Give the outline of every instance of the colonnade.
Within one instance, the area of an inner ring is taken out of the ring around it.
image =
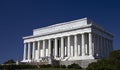
[[[51,57],[64,59],[66,57],[72,57],[87,56],[92,56],[99,57],[99,56],[101,57],[108,56],[109,53],[108,52],[112,50],[112,41],[105,38],[99,35],[98,35],[91,33],[86,33],[82,34],[79,34],[67,36],[54,38],[47,39],[43,40],[35,41],[24,43],[24,53],[23,60],[30,60],[34,59],[38,60],[42,57]]]
[[[93,38],[94,44],[92,44],[96,47],[94,47],[94,51],[93,51],[94,53],[94,57],[99,58],[103,58],[101,57],[105,58],[109,57],[109,53],[113,50],[113,47],[112,40],[109,39],[104,37],[97,34],[93,34]]]

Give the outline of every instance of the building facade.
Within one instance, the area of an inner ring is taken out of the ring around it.
[[[64,65],[65,64],[64,62],[84,60],[91,60],[103,58],[107,58],[109,55],[109,54],[113,49],[113,36],[112,34],[107,32],[101,27],[94,22],[86,18],[81,18],[83,19],[80,19],[72,21],[61,23],[45,27],[36,29],[33,30],[33,35],[29,36],[23,37],[24,41],[24,48],[23,61],[21,62],[39,62],[50,61],[50,59],[61,61]],[[51,62],[49,62],[47,63],[51,64]]]

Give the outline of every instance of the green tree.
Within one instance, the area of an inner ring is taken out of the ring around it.
[[[116,50],[112,52],[111,51],[109,58],[110,59],[120,60],[120,50]]]
[[[116,51],[111,52],[109,58],[107,59],[101,59],[96,62],[89,64],[89,67],[88,65],[87,70],[120,70],[120,50],[116,50]]]
[[[12,59],[8,59],[10,60],[4,62],[3,64],[14,64],[16,62]]]

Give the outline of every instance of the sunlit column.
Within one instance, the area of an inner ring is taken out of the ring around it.
[[[51,57],[51,39],[49,39],[48,42],[48,56]]]
[[[35,42],[33,42],[33,46],[31,47],[33,47],[32,52],[32,58],[34,61],[35,57]]]
[[[55,46],[55,57],[57,57],[57,55],[58,49],[56,48],[58,48],[57,43],[57,38],[55,38],[55,44],[54,42]]]
[[[68,57],[72,56],[71,55],[70,52],[71,54],[70,49],[71,51],[70,44],[70,37],[69,35],[67,39],[68,39],[67,42],[68,46],[68,50],[67,54],[68,52]]]
[[[27,45],[28,44],[24,43],[24,53],[23,60],[26,60],[26,55]]]
[[[74,46],[75,50],[74,48],[75,58],[77,55],[77,51],[78,53],[77,49],[78,51],[77,44],[77,35],[74,35]]]
[[[61,38],[61,56],[63,59],[64,55],[64,40],[62,36]]]
[[[84,34],[82,34],[82,56],[86,55],[85,54],[85,43]]]
[[[40,41],[38,41],[38,60],[40,57]]]
[[[28,60],[32,59],[31,58],[31,50],[30,43],[28,43]]]
[[[90,55],[94,54],[92,52],[92,35],[93,34],[89,33],[89,55]]]
[[[78,56],[81,56],[81,49],[82,51],[81,46],[82,46],[81,39],[81,35],[78,35],[78,45],[79,43],[78,48]]]
[[[43,40],[43,57],[45,57],[45,40]]]

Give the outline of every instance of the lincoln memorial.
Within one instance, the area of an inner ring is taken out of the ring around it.
[[[32,62],[41,63],[45,63],[52,64],[54,60],[57,61],[59,61],[60,64],[67,65],[74,63],[76,63],[80,64],[84,66],[85,63],[89,63],[98,59],[105,58],[106,58],[110,55],[109,54],[113,49],[113,35],[105,30],[100,26],[93,21],[87,18],[83,18],[81,19],[75,20],[67,22],[60,23],[44,27],[36,29],[33,30],[33,35],[29,36],[23,37],[24,41],[24,49],[23,58],[22,62],[28,63]]]

